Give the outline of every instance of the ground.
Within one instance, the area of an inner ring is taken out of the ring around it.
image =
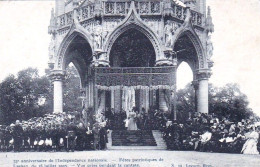
[[[226,167],[232,166],[237,167],[255,167],[260,166],[260,155],[253,155],[231,154],[210,153],[206,153],[189,151],[186,152],[182,151],[154,151],[150,150],[144,151],[137,151],[133,150],[125,151],[116,150],[114,151],[96,151],[74,152],[61,152],[57,153],[53,152],[34,152],[16,153],[12,152],[4,153],[0,153],[0,167],[60,167],[128,167],[144,167],[148,166],[163,167]],[[35,162],[35,160],[42,161],[40,162]]]

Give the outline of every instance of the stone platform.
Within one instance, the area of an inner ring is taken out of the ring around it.
[[[143,131],[133,131],[119,130],[110,131],[110,132],[108,136],[108,141],[109,141],[107,146],[109,150],[166,150],[166,145],[163,139],[160,131],[155,130],[151,131],[147,130]]]

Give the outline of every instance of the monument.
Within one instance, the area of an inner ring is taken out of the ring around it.
[[[196,99],[196,112],[208,113],[208,81],[210,77],[213,64],[211,59],[213,47],[210,38],[210,34],[213,33],[214,29],[210,13],[210,9],[206,10],[206,0],[131,0],[56,0],[55,10],[52,10],[49,31],[52,36],[50,47],[49,64],[51,71],[50,76],[54,86],[54,113],[63,112],[63,95],[62,91],[64,78],[66,74],[65,69],[72,62],[77,69],[81,80],[81,89],[84,96],[84,106],[94,108],[96,113],[101,112],[107,107],[114,108],[115,112],[123,110],[129,112],[135,105],[140,111],[143,107],[147,112],[151,106],[155,106],[165,112],[175,112],[176,119],[176,71],[180,63],[184,61],[188,63],[193,72],[193,82]]]

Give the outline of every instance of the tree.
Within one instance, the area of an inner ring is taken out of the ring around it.
[[[177,91],[177,120],[181,123],[185,122],[187,118],[189,118],[188,112],[195,112],[195,95],[194,90],[191,84],[187,84],[184,89],[181,89]]]
[[[21,120],[27,120],[33,117],[43,116],[47,113],[52,113],[53,109],[53,88],[47,75],[42,76],[40,77],[37,69],[33,68],[27,68],[27,69],[19,71],[16,78],[14,75],[10,75],[6,78],[0,83],[0,124],[9,124],[13,122],[18,119]],[[68,66],[66,78],[64,82],[64,112],[73,111],[82,111],[82,106],[80,98],[79,100],[80,92],[80,78],[75,67],[73,66]]]
[[[251,109],[248,107],[249,103],[246,95],[243,93],[241,91],[238,84],[227,84],[224,86],[219,88],[211,86],[209,90],[209,112],[217,114],[218,116],[222,116],[229,117],[231,120],[235,121],[239,121],[242,119],[249,118],[249,117],[254,115]]]
[[[82,109],[82,103],[80,99],[79,98],[81,94],[80,89],[80,78],[78,73],[77,70],[74,65],[69,65],[66,70],[66,77],[64,83],[64,93],[63,91],[64,97],[64,111],[66,112],[77,111],[81,111]]]
[[[20,109],[19,109],[22,104],[21,89],[20,85],[14,75],[9,75],[0,85],[0,104],[1,118],[0,123],[3,124],[8,124],[19,118]]]
[[[216,87],[211,84],[209,84],[209,113],[214,113],[218,116],[220,117],[225,116],[223,117],[228,117],[233,121],[240,121],[243,119],[250,118],[251,116],[255,116],[253,112],[248,106],[249,103],[247,97],[244,93],[242,93],[238,85],[239,84],[226,84],[225,86],[221,87]],[[178,91],[177,94],[177,111],[182,114],[178,114],[180,115],[184,115],[184,119],[188,115],[184,113],[195,111],[195,93],[193,88],[189,83],[185,88]]]
[[[26,120],[36,116],[41,116],[50,111],[50,108],[44,103],[39,103],[39,99],[46,99],[50,97],[50,83],[47,77],[39,77],[37,69],[32,68],[28,68],[17,73],[17,78],[13,75],[8,76],[0,85],[0,110],[2,117],[0,124],[9,124],[14,121],[18,119]]]

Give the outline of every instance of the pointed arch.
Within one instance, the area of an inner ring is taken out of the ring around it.
[[[188,38],[192,43],[195,49],[196,53],[196,63],[192,66],[193,70],[195,70],[207,68],[206,66],[207,64],[205,54],[202,43],[201,42],[198,36],[194,30],[190,28],[185,28],[177,32],[174,38],[174,44],[173,48],[176,49],[176,44],[180,38],[181,39],[183,37],[188,37]],[[191,62],[187,63],[190,64],[190,63]]]
[[[108,57],[110,54],[110,52],[113,45],[119,36],[130,29],[135,29],[141,32],[142,33],[149,39],[153,46],[155,51],[156,56],[156,60],[158,60],[162,54],[161,45],[156,35],[148,26],[144,24],[140,17],[138,15],[134,7],[132,6],[129,12],[127,17],[122,21],[122,23],[117,26],[114,31],[109,34],[108,39],[105,44],[104,49],[107,53]]]
[[[93,52],[93,45],[91,40],[89,34],[88,34],[83,31],[78,29],[74,29],[74,30],[69,32],[64,38],[59,47],[57,54],[57,59],[56,63],[55,68],[61,70],[65,70],[66,66],[66,64],[65,57],[68,52],[68,49],[71,44],[72,44],[75,39],[75,38],[80,37],[84,39],[89,46],[89,48],[91,51],[91,56]]]
[[[84,87],[86,76],[87,67],[88,67],[91,61],[92,53],[92,49],[90,41],[88,37],[84,34],[77,30],[74,30],[70,33],[68,33],[62,42],[59,48],[58,53],[58,59],[56,62],[56,69],[65,71],[67,66],[72,62],[76,68],[80,76],[80,79],[81,87]]]
[[[127,31],[131,29],[135,29],[141,32],[142,33],[149,39],[153,46],[156,54],[156,60],[158,60],[160,56],[161,51],[159,42],[158,42],[156,37],[152,35],[152,33],[147,29],[143,27],[136,23],[129,23],[131,24],[126,24],[121,27],[119,27],[109,36],[109,40],[108,40],[106,45],[105,46],[105,50],[107,51],[107,55],[110,55],[110,51],[111,51],[113,45],[120,35]]]
[[[129,29],[119,36],[112,46],[109,59],[110,61],[110,66],[117,67],[151,67],[155,66],[156,62],[156,56],[154,48],[150,40],[141,32],[135,29]]]

